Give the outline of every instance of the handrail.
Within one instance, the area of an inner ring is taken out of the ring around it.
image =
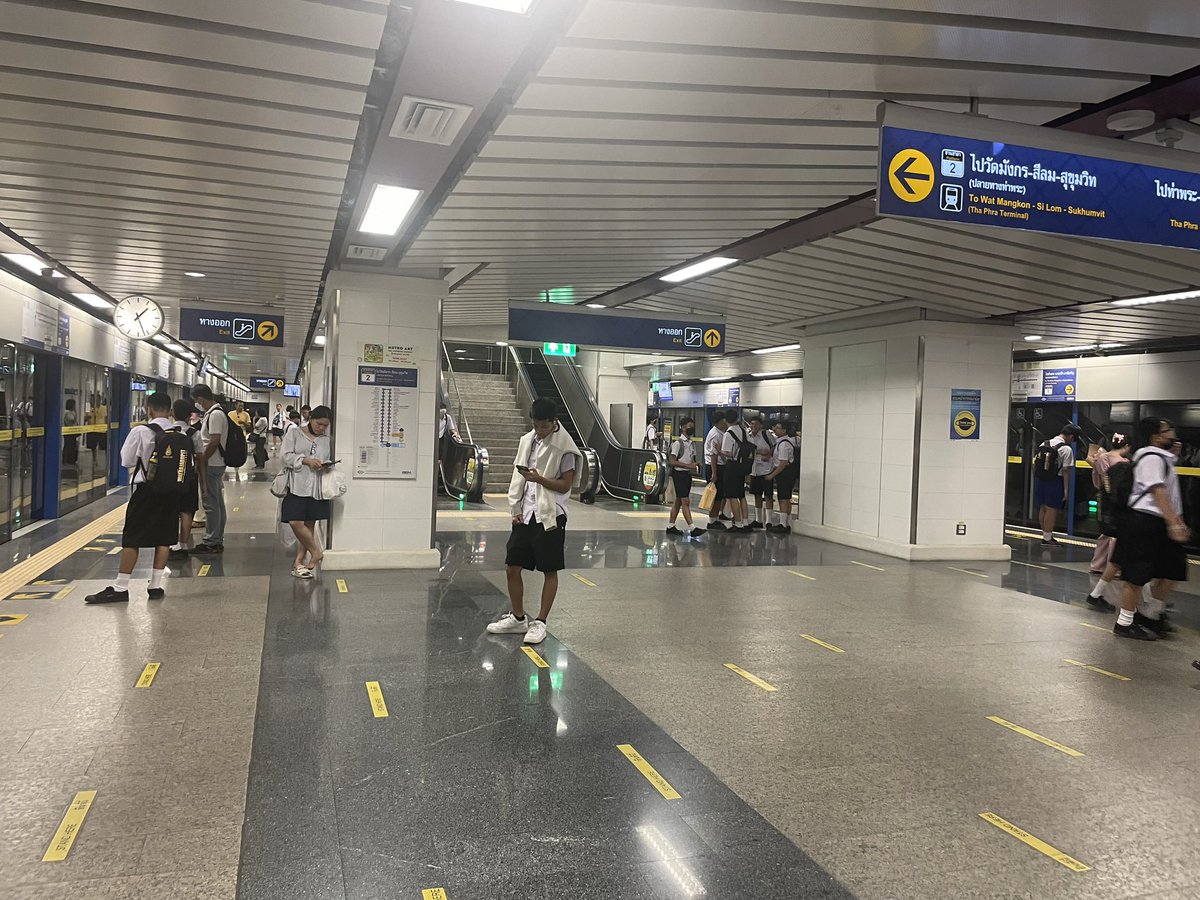
[[[452,357],[447,351],[446,343],[442,341],[442,354],[446,364],[444,373],[449,373],[449,382],[457,402],[457,414],[454,421],[463,429],[461,433],[465,434],[467,443],[473,443],[469,423],[465,417],[463,401],[452,364]],[[450,392],[446,392],[447,400]]]
[[[470,441],[464,441],[448,429],[438,443],[438,455],[437,462],[441,475],[442,484],[447,494],[456,500],[482,503],[487,481],[489,466],[489,454],[487,449]],[[439,401],[448,403],[445,373],[439,372]]]
[[[510,345],[507,348],[510,363],[507,376],[516,394],[518,407],[524,412],[528,410],[537,396],[536,391],[528,374],[515,348]]]

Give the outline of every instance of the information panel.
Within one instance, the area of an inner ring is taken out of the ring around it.
[[[644,317],[628,313],[564,309],[560,305],[512,302],[509,308],[508,340],[542,343],[551,341],[588,347],[685,353],[722,354],[725,348],[725,326],[723,322],[702,320],[685,317],[670,319]]]
[[[1077,370],[1073,368],[1057,368],[1053,369],[1042,369],[1042,393],[1043,399],[1063,400],[1074,400],[1076,393]]]
[[[371,479],[413,479],[417,478],[419,428],[418,421],[419,403],[418,372],[416,368],[386,364],[387,360],[397,358],[392,354],[385,355],[379,345],[366,344],[361,358],[380,361],[376,364],[359,364],[357,370],[354,478]]]
[[[1177,163],[1186,155],[1114,140],[1022,126],[980,118],[912,110],[885,104],[881,130],[878,206],[879,214],[1194,249],[1200,248],[1200,174],[1154,163]],[[908,123],[938,125],[937,131],[898,126]]]
[[[286,379],[260,376],[252,376],[250,379],[250,388],[257,390],[282,390],[286,383]]]
[[[187,341],[282,347],[284,343],[284,323],[282,313],[265,314],[180,307],[180,338]]]
[[[951,392],[950,440],[980,440],[981,390],[954,388]]]

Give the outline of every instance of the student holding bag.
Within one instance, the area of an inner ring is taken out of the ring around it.
[[[283,437],[281,454],[287,487],[282,499],[280,520],[290,526],[297,539],[296,554],[292,573],[295,577],[312,579],[324,555],[315,535],[316,522],[329,520],[330,500],[323,497],[321,486],[322,475],[333,465],[329,433],[333,413],[328,406],[317,406],[312,412],[307,425],[289,428]]]

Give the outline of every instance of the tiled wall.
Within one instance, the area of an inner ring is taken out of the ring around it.
[[[872,536],[879,536],[879,494],[881,483],[882,443],[887,346],[885,341],[831,347],[829,377],[829,402],[825,446],[826,464],[824,500],[824,524]]]

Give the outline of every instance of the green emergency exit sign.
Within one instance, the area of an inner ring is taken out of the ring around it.
[[[576,357],[577,345],[565,343],[545,342],[543,345],[543,351],[544,355],[553,356]]]

